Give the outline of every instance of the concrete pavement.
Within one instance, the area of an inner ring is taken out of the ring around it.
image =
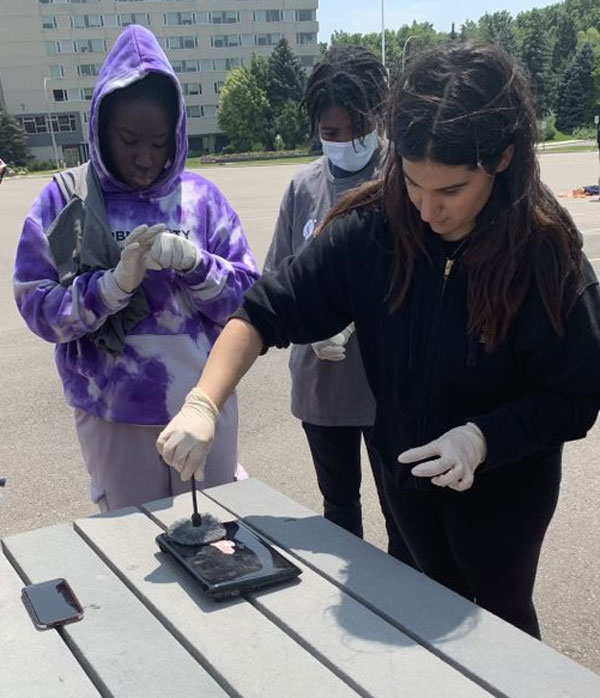
[[[6,179],[0,188],[0,296],[4,301],[0,306],[0,390],[1,402],[0,475],[9,477],[0,506],[0,536],[96,513],[87,495],[87,480],[74,433],[70,411],[65,405],[53,363],[52,347],[30,333],[17,312],[12,298],[11,277],[15,249],[22,222],[35,196],[47,182],[48,178]],[[561,499],[543,551],[535,597],[546,642],[600,673],[600,525],[600,481],[599,462],[600,428],[596,427],[584,441],[567,445]],[[239,388],[241,409],[240,460],[250,473],[318,512],[320,501],[308,451],[299,423],[289,415],[289,382],[286,351],[272,351],[259,361]],[[239,213],[260,264],[266,254],[282,193],[297,165],[289,164],[264,167],[224,167],[206,169],[203,174],[219,184]],[[540,159],[544,181],[557,193],[598,181],[598,153],[541,154]],[[584,233],[586,249],[600,271],[600,202],[589,200],[561,199]],[[367,540],[380,547],[384,546],[383,527],[370,474],[365,472],[364,501]]]

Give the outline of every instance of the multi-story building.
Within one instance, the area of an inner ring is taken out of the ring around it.
[[[283,36],[308,69],[317,59],[317,0],[0,0],[0,106],[15,116],[25,128],[31,153],[36,160],[63,160],[68,166],[83,161],[88,157],[87,132],[89,104],[97,75],[107,52],[125,26],[135,23],[148,27],[157,37],[179,77],[185,94],[191,150],[198,152],[213,151],[223,143],[216,119],[220,90],[230,69],[249,62],[253,54],[268,55]]]

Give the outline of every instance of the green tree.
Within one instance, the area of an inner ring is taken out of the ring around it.
[[[24,166],[27,164],[28,154],[26,134],[24,130],[17,120],[6,111],[0,110],[0,156],[5,162],[19,166]]]
[[[528,15],[527,23],[523,28],[523,33],[520,53],[521,61],[529,75],[536,99],[536,109],[538,117],[542,117],[549,111],[551,106],[553,82],[551,74],[552,49],[550,45],[548,33],[545,28],[543,16],[539,10],[532,10]]]
[[[481,32],[478,23],[471,20],[466,20],[461,26],[459,36],[461,41],[481,39]]]
[[[512,55],[516,55],[518,46],[516,33],[512,16],[509,11],[499,11],[491,14],[487,13],[482,16],[479,21],[479,27],[482,39],[495,43],[499,45]]]
[[[560,130],[570,133],[577,127],[590,125],[595,111],[594,72],[596,68],[596,58],[593,47],[587,42],[578,51],[565,72],[559,88],[557,115],[557,126]]]
[[[292,150],[301,145],[306,144],[309,134],[309,125],[308,120],[305,114],[300,108],[298,103],[292,100],[288,100],[283,105],[277,120],[277,132],[283,140],[286,149]]]
[[[260,86],[256,77],[249,67],[239,67],[230,72],[222,89],[218,114],[218,124],[228,137],[232,148],[237,151],[246,151],[263,147],[268,147],[271,139],[272,119],[271,109],[266,93]]]
[[[286,39],[282,38],[269,57],[268,64],[267,94],[269,102],[277,118],[285,102],[289,100],[299,103],[302,98],[306,81],[306,73],[298,57],[292,52]]]
[[[553,33],[554,35],[552,59],[552,68],[554,72],[563,72],[575,53],[577,42],[577,32],[574,20],[571,16],[564,11],[558,14],[555,22],[552,26],[554,29]]]
[[[253,54],[250,65],[250,70],[256,80],[258,86],[268,95],[269,67],[269,63],[266,57]]]

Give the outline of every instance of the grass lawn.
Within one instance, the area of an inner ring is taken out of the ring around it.
[[[543,144],[539,144],[537,149],[538,153],[552,154],[557,153],[585,152],[592,152],[597,150],[596,146],[590,145],[569,145],[553,147],[544,149]]]
[[[298,165],[311,163],[320,156],[309,156],[293,158],[285,158],[247,161],[243,162],[219,163],[206,164],[201,162],[199,158],[189,158],[186,162],[186,169],[203,169],[227,166],[228,167],[266,166],[271,165],[280,165],[284,164],[291,165]],[[58,172],[54,169],[50,170],[30,171],[27,176],[50,176]]]
[[[200,158],[189,158],[186,163],[186,167],[190,169],[201,169],[219,167],[236,167],[278,165],[286,164],[295,165],[311,163],[320,156],[309,156],[293,158],[279,158],[260,160],[256,160],[240,162],[218,163],[202,163]]]

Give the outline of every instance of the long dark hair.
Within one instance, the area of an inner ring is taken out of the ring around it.
[[[394,270],[389,293],[392,311],[401,305],[411,284],[416,257],[424,253],[424,223],[408,196],[401,158],[418,161],[427,159],[449,165],[464,165],[493,174],[506,148],[513,147],[512,159],[507,169],[497,174],[491,196],[479,215],[463,259],[468,277],[469,332],[476,336],[485,335],[487,350],[492,351],[505,337],[534,279],[555,332],[561,334],[582,277],[582,238],[568,214],[541,182],[535,148],[537,130],[531,91],[521,71],[504,51],[492,44],[452,44],[435,49],[414,59],[393,86],[388,115],[388,135],[390,146],[383,179],[363,186],[337,203],[323,223],[352,210],[368,206],[378,206],[395,235]]]
[[[302,104],[309,118],[312,133],[316,134],[320,117],[327,108],[337,106],[345,110],[350,116],[353,139],[364,135],[370,122],[374,119],[381,122],[381,117],[386,108],[388,97],[388,85],[386,69],[378,58],[370,51],[362,47],[354,45],[332,46],[315,66],[308,79],[303,97]]]

